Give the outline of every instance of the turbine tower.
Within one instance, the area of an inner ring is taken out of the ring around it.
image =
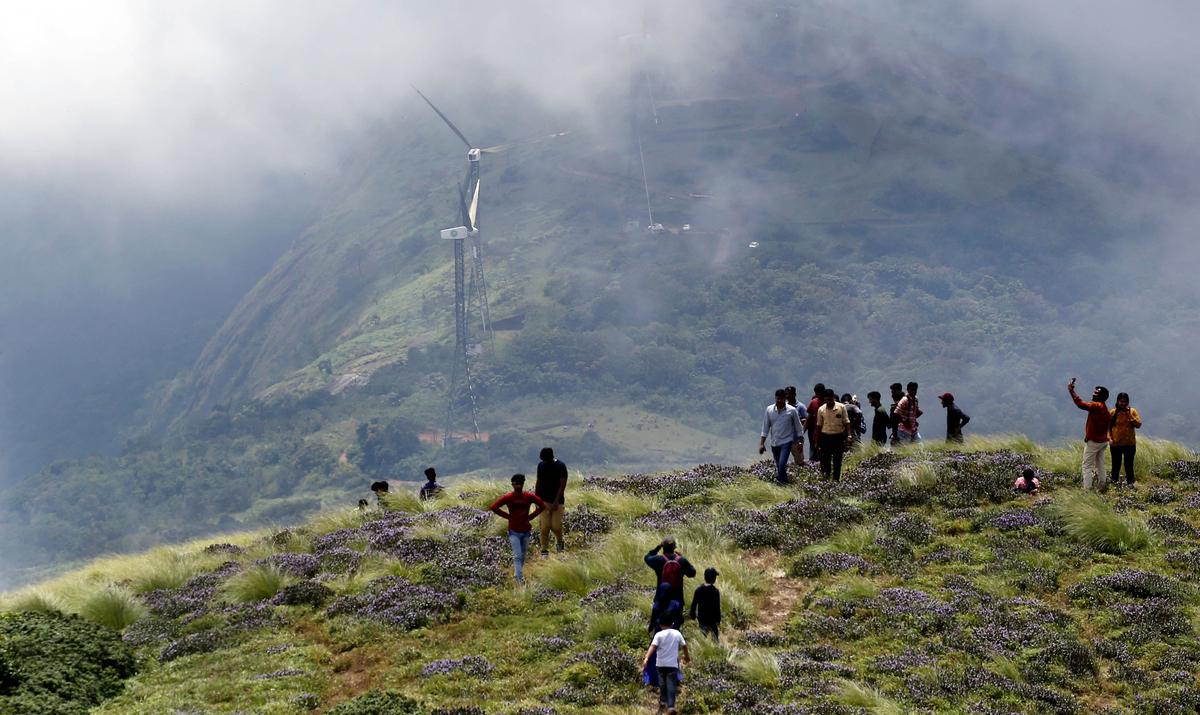
[[[465,178],[459,189],[461,226],[441,230],[441,238],[452,241],[454,247],[455,275],[455,349],[443,442],[444,447],[451,437],[460,376],[464,381],[470,407],[474,440],[479,441],[478,410],[470,369],[470,358],[472,351],[469,311],[477,310],[482,330],[482,349],[494,354],[494,336],[483,266],[482,243],[478,220],[480,193],[480,157],[484,154],[499,153],[515,146],[537,142],[567,134],[562,132],[525,141],[509,143],[483,148],[475,147],[438,107],[417,88],[412,87],[456,136],[466,145],[468,165]],[[463,286],[466,281],[466,245],[468,241],[471,258],[469,286]]]

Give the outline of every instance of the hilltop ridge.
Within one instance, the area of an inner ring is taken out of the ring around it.
[[[36,619],[39,629],[61,617],[22,613],[77,612],[107,628],[137,655],[138,673],[124,679],[124,691],[93,709],[93,713],[231,712],[296,713],[635,713],[650,707],[636,679],[653,579],[641,556],[669,532],[697,567],[717,566],[726,620],[720,645],[684,624],[696,663],[687,669],[682,712],[767,713],[1018,712],[1189,713],[1200,702],[1198,612],[1200,567],[1200,460],[1179,445],[1153,440],[1139,441],[1138,488],[1099,495],[1077,491],[1079,449],[1045,449],[1020,438],[972,438],[965,446],[939,445],[856,453],[841,482],[824,481],[808,468],[792,468],[793,485],[777,487],[769,462],[739,468],[705,465],[679,472],[572,480],[568,496],[568,553],[529,564],[527,589],[513,588],[501,522],[481,508],[505,488],[498,482],[462,482],[431,503],[396,493],[383,511],[326,511],[305,524],[109,559],[6,598],[0,622],[0,666],[17,675],[12,697],[55,690],[36,658],[10,659],[14,619]],[[1025,465],[1039,471],[1045,492],[1035,497],[1013,495],[1010,482]]]

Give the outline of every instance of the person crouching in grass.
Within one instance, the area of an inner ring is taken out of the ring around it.
[[[499,498],[488,509],[508,521],[508,536],[513,555],[515,580],[520,586],[524,584],[523,568],[528,550],[531,533],[531,520],[539,515],[546,507],[545,502],[534,493],[524,491],[525,474],[514,474],[511,479],[512,490]],[[502,510],[507,505],[508,511]],[[533,511],[529,512],[532,505]]]
[[[681,665],[691,663],[686,642],[681,632],[670,623],[663,619],[643,660],[642,669],[647,667],[651,658],[656,658],[659,681],[659,713],[665,712],[669,715],[676,715],[675,705],[680,677]]]

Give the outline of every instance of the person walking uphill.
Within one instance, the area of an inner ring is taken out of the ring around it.
[[[818,437],[821,442],[820,449],[820,463],[823,476],[840,479],[843,457],[847,447],[852,445],[854,437],[851,427],[851,423],[844,405],[837,403],[834,390],[826,389],[825,402],[818,410],[816,418]]]
[[[815,422],[817,413],[824,400],[825,386],[823,383],[817,383],[813,389],[813,395],[808,403],[807,412],[808,417],[807,428],[810,446],[810,461],[816,462],[819,458],[819,439],[817,435],[816,424]]]
[[[780,389],[775,391],[775,403],[766,409],[758,452],[762,455],[766,449],[766,441],[769,434],[771,441],[771,448],[776,466],[776,482],[780,484],[788,483],[787,464],[794,443],[801,438],[804,428],[798,409],[787,404],[785,389]]]
[[[524,491],[525,474],[514,474],[511,480],[512,490],[499,498],[488,509],[508,521],[508,537],[512,549],[514,565],[514,579],[519,584],[524,584],[523,570],[531,534],[531,520],[539,515],[545,508],[545,502],[534,493]],[[502,509],[507,506],[507,512]]]
[[[690,610],[690,617],[698,622],[701,633],[711,636],[715,640],[719,640],[719,627],[721,619],[721,609],[720,592],[714,584],[719,573],[714,567],[707,567],[704,572],[705,583],[695,589]]]
[[[680,631],[663,621],[644,657],[642,665],[643,671],[648,667],[651,659],[656,659],[660,687],[659,706],[659,713],[665,712],[669,715],[677,715],[675,707],[678,689],[680,665],[689,663],[690,659],[686,641]]]
[[[1119,484],[1121,466],[1124,462],[1127,485],[1134,486],[1134,459],[1136,451],[1136,430],[1141,428],[1142,424],[1138,411],[1130,406],[1130,399],[1127,393],[1122,392],[1117,395],[1115,407],[1110,413],[1111,463],[1111,478],[1114,484]]]
[[[1076,393],[1075,388],[1076,378],[1072,377],[1068,385],[1068,391],[1077,407],[1088,412],[1085,428],[1084,447],[1081,470],[1084,489],[1091,489],[1094,480],[1098,481],[1098,487],[1102,492],[1107,486],[1107,474],[1104,464],[1104,455],[1109,439],[1110,415],[1106,402],[1110,391],[1101,385],[1094,388],[1092,401],[1086,403]]]
[[[540,452],[534,492],[548,505],[539,520],[540,534],[541,557],[549,556],[549,537],[552,530],[556,538],[558,552],[564,552],[564,540],[562,523],[565,509],[564,504],[565,489],[568,481],[568,471],[566,465],[556,458],[552,448],[546,446]]]
[[[673,537],[666,537],[644,556],[644,563],[655,571],[657,579],[656,588],[661,585],[670,584],[672,599],[679,602],[681,608],[685,606],[683,583],[683,577],[695,578],[696,574],[696,569],[682,554],[677,552],[676,542]]]

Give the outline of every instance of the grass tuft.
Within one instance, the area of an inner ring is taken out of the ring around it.
[[[127,591],[110,585],[94,592],[84,601],[80,610],[80,615],[96,623],[120,632],[140,619],[146,614],[145,608]]]
[[[736,649],[731,652],[730,659],[742,672],[743,676],[748,682],[765,687],[777,687],[781,673],[779,661],[773,653],[765,649],[752,648],[743,650]]]
[[[835,700],[845,706],[862,708],[874,715],[900,715],[904,712],[899,705],[871,686],[859,684],[849,680],[842,680]]]
[[[249,568],[244,572],[231,579],[227,587],[227,592],[232,599],[241,602],[257,602],[273,597],[288,584],[289,579],[279,568],[272,564],[259,564]]]
[[[1077,490],[1069,490],[1056,495],[1054,505],[1055,512],[1063,522],[1065,532],[1073,539],[1104,553],[1121,554],[1143,548],[1150,543],[1150,531],[1145,521],[1139,518],[1119,515],[1114,512],[1104,499],[1095,493]]]
[[[52,594],[34,590],[18,594],[4,603],[2,610],[8,612],[59,613],[64,612],[64,605],[61,600]]]

